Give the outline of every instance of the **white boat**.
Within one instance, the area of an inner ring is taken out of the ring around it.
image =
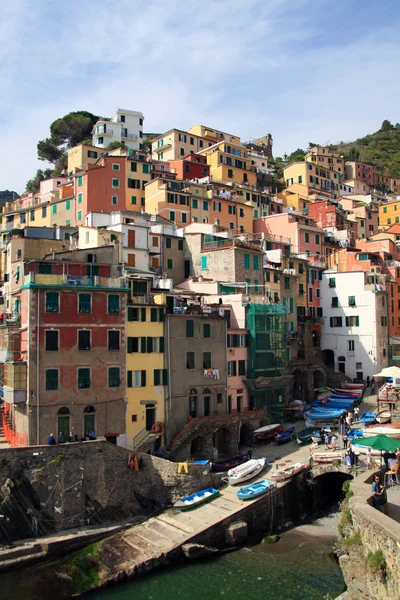
[[[376,421],[381,424],[389,423],[391,419],[391,414],[390,410],[384,410],[376,414]]]
[[[265,465],[266,459],[262,458],[263,459],[252,459],[228,471],[228,480],[230,485],[235,485],[251,479],[258,475],[263,469]]]
[[[272,424],[264,426],[263,426],[255,430],[254,429],[254,434],[257,434],[271,432],[275,429],[282,426],[279,424]]]
[[[342,460],[342,452],[323,452],[316,453],[311,451],[312,457],[315,463],[330,463],[334,460]]]
[[[363,430],[363,437],[372,437],[379,434],[383,434],[391,438],[400,439],[400,427],[397,423],[396,427],[395,425],[386,424],[388,425],[373,425],[368,427]]]
[[[306,464],[302,463],[295,463],[295,464],[280,470],[273,472],[269,473],[269,479],[272,479],[276,481],[283,481],[292,477],[305,469],[306,469]]]
[[[352,444],[351,447],[354,453],[358,453],[363,455],[367,455],[369,446],[363,446],[358,444],[354,446]],[[371,454],[371,455],[376,457],[378,456],[380,457],[384,453],[379,450],[372,449]]]

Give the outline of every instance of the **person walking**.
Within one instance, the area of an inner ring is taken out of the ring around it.
[[[368,389],[370,386],[370,378],[371,377],[367,376],[366,381],[366,388]]]
[[[327,432],[325,435],[325,449],[328,450],[329,448],[329,435]]]
[[[374,395],[375,393],[375,381],[374,376],[371,380],[371,395]]]
[[[372,467],[372,449],[369,447],[367,451],[367,468],[370,470]]]
[[[333,434],[331,441],[332,451],[336,451],[337,438],[335,434]]]

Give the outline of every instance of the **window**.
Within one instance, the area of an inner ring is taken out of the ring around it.
[[[82,220],[82,211],[78,211],[77,216],[77,220],[80,221]]]
[[[78,298],[78,313],[80,314],[91,313],[91,294],[83,293],[79,293]]]
[[[104,139],[103,136],[99,136],[98,139],[98,144],[102,144],[104,143]]]
[[[96,158],[98,157],[98,153],[95,151],[91,151],[89,150],[87,154],[89,158]]]
[[[172,269],[173,267],[173,260],[171,259],[167,259],[167,267],[168,269]]]
[[[186,369],[195,369],[195,352],[194,352],[191,351],[186,353]]]
[[[198,207],[198,201],[197,199],[193,199],[192,202],[192,208],[197,209]]]
[[[203,201],[203,210],[208,211],[209,207],[209,202],[207,201]]]
[[[161,380],[162,382],[161,376],[162,378],[162,371],[164,370],[158,369],[154,369],[154,375],[153,385],[156,386],[162,385]]]
[[[113,178],[112,181],[112,187],[115,188],[119,188],[120,184],[120,180],[117,178]]]
[[[334,278],[329,278],[329,280],[328,284],[330,288],[335,288],[336,286],[336,279]]]
[[[183,251],[183,240],[178,240],[178,250]]]
[[[253,258],[253,268],[254,270],[258,270],[259,268],[259,259],[258,255],[254,255]]]
[[[57,206],[55,203],[52,207],[52,214],[55,214],[53,215],[57,214]]]
[[[298,267],[299,269],[299,273],[302,274],[304,273],[304,265],[303,263],[299,263]]]
[[[46,306],[45,311],[48,312],[53,312],[58,313],[59,311],[59,292],[46,292]]]
[[[144,174],[148,174],[149,172],[149,166],[146,162],[146,164],[142,164],[142,173]]]
[[[83,181],[83,177],[82,176],[78,176],[78,186],[82,186]]]
[[[131,162],[131,172],[137,172],[137,163],[135,162]]]
[[[320,243],[320,236],[321,235],[317,234],[315,236],[315,241],[318,246]]]
[[[78,388],[81,389],[85,389],[90,388],[91,384],[90,369],[88,368],[78,368]]]
[[[299,295],[304,295],[305,291],[304,288],[304,284],[299,284]]]
[[[91,335],[89,330],[78,330],[78,350],[90,350],[91,348]]]
[[[139,351],[139,338],[137,337],[127,337],[127,353],[138,353]]]
[[[359,325],[359,317],[357,316],[350,316],[346,317],[346,326],[351,327],[358,327]]]
[[[288,277],[284,277],[284,289],[290,289],[290,278]]]
[[[331,307],[336,308],[338,307],[338,297],[332,297],[331,302]]]
[[[382,327],[386,327],[387,325],[387,317],[385,316],[381,316],[381,325]]]
[[[58,369],[47,369],[45,373],[45,387],[46,391],[57,390],[59,386],[59,374]]]
[[[207,256],[202,256],[201,259],[201,269],[207,269]]]
[[[233,178],[233,171],[232,169],[228,169],[228,176],[229,178]]]
[[[348,340],[348,352],[354,352],[355,348],[355,344],[354,340]]]
[[[212,361],[212,353],[210,352],[203,352],[203,369],[209,369],[213,367],[211,367]]]
[[[116,196],[112,196],[112,200],[111,201],[113,205],[117,205],[118,203],[118,197]]]
[[[59,347],[59,334],[58,330],[46,330],[45,333],[45,350],[48,351],[58,351]]]
[[[342,327],[342,317],[330,317],[330,327]]]
[[[35,212],[36,211],[32,210],[30,212],[30,220],[33,221],[35,220]]]
[[[228,376],[236,376],[237,374],[237,365],[236,361],[228,361]]]
[[[110,330],[112,331],[108,331],[108,349],[111,350],[119,350],[120,348],[120,331],[118,330]]]
[[[166,238],[166,248],[170,249],[171,247],[171,238],[167,237]]]
[[[238,375],[241,376],[245,376],[246,374],[246,361],[244,360],[239,360],[238,363]]]
[[[134,321],[138,321],[145,322],[146,320],[146,308],[138,308],[128,307],[127,316],[127,320],[131,322]]]
[[[307,231],[305,234],[305,243],[309,243],[310,239],[309,233]]]
[[[120,312],[120,296],[117,294],[109,294],[108,297],[108,314],[119,314]]]
[[[137,199],[137,197],[135,196],[131,196],[131,203],[132,205],[136,205]]]
[[[192,320],[187,320],[186,323],[186,337],[188,338],[190,337],[194,337],[194,321]]]
[[[112,165],[112,169],[115,170],[120,170],[120,165],[116,163],[113,163]]]
[[[211,336],[211,325],[209,324],[203,324],[203,338],[210,338]]]
[[[119,387],[121,383],[120,371],[120,367],[109,367],[108,372],[108,386],[111,387]]]
[[[244,254],[244,268],[246,269],[250,269],[250,255],[248,254]]]
[[[355,296],[349,296],[348,299],[348,305],[352,307],[355,307],[356,305],[356,300]]]

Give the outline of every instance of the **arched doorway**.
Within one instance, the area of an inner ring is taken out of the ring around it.
[[[189,392],[189,403],[188,412],[189,416],[193,418],[197,417],[197,400],[198,398],[196,389],[192,388]]]
[[[334,354],[333,350],[326,349],[321,351],[321,359],[327,367],[333,370],[334,370]]]
[[[228,457],[230,452],[230,432],[225,428],[221,428],[214,433],[213,440],[213,445],[217,452],[217,457],[220,458]]]
[[[315,370],[313,374],[314,385],[314,389],[321,387],[325,385],[325,376],[323,372],[319,370]]]
[[[88,432],[91,431],[96,432],[95,413],[96,412],[94,407],[92,406],[86,406],[83,411],[84,415],[84,429],[83,429],[85,438],[86,437],[88,437]]]
[[[242,446],[251,446],[253,445],[254,433],[254,427],[248,423],[242,423],[240,427],[239,438],[239,445]]]
[[[57,425],[57,435],[62,434],[65,440],[69,440],[70,426],[70,411],[67,407],[63,407],[58,410]]]
[[[204,449],[205,447],[204,441],[201,437],[197,437],[192,440],[190,448],[190,458],[193,459],[199,459],[203,458]]]
[[[346,360],[345,356],[339,356],[338,359],[338,371],[344,374],[345,374],[346,368],[345,370],[346,364]]]

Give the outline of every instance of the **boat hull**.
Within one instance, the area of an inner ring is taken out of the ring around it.
[[[342,460],[342,454],[340,453],[312,453],[312,457],[314,462],[317,463],[330,463],[334,460],[338,460],[336,459]]]
[[[302,463],[297,463],[293,465],[281,470],[279,470],[274,473],[269,474],[269,478],[277,482],[283,481],[289,479],[293,477],[302,471],[306,469],[306,465]]]
[[[273,484],[267,480],[263,480],[255,484],[242,488],[236,492],[237,496],[240,500],[251,500],[267,493],[273,488]]]
[[[211,501],[218,496],[219,496],[220,492],[214,488],[206,488],[206,489],[190,495],[181,499],[174,504],[174,508],[184,511],[193,509],[201,505]]]
[[[224,472],[228,471],[233,468],[242,464],[248,460],[250,455],[244,454],[225,461],[219,461],[212,464],[211,469],[214,472]]]
[[[245,467],[246,463],[240,466],[237,472],[235,474],[235,469],[228,471],[228,481],[230,485],[238,485],[244,482],[252,479],[259,475],[266,465],[265,459],[254,460],[254,466],[253,470],[249,472],[242,468],[242,474],[240,471],[240,467]],[[247,462],[252,462],[251,460]]]

